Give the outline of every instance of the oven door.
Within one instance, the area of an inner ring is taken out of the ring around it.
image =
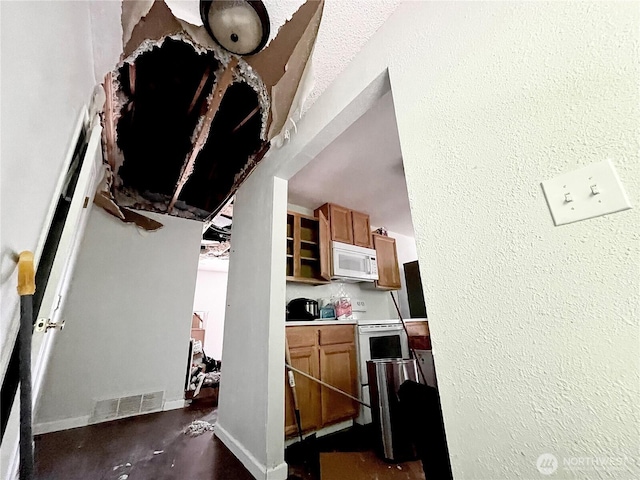
[[[409,358],[408,340],[401,324],[378,324],[374,325],[358,326],[358,339],[360,366],[360,382],[363,386],[368,384],[368,380],[366,362],[370,360],[380,359]]]

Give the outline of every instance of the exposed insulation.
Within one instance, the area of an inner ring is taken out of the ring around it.
[[[300,79],[309,59],[321,15],[323,2],[313,2],[302,7],[282,29],[285,38],[274,38],[275,49],[268,48],[247,60],[231,54],[217,45],[202,26],[196,26],[175,17],[164,1],[124,2],[122,10],[123,36],[123,52],[120,62],[104,83],[107,96],[103,118],[105,126],[104,147],[107,161],[113,174],[108,191],[101,199],[109,211],[112,201],[120,207],[146,210],[202,220],[214,217],[264,156],[269,147],[268,141],[286,122]],[[270,99],[275,91],[277,96],[276,104]]]

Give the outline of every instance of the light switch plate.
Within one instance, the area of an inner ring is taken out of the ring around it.
[[[542,187],[555,224],[557,226],[621,211],[632,208],[622,184],[611,160],[605,160],[559,176],[550,180],[542,182]]]
[[[367,306],[365,301],[360,299],[353,299],[352,302],[352,311],[355,312],[366,312],[367,310]]]

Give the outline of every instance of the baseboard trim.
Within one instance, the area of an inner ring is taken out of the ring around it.
[[[273,468],[267,469],[265,465],[260,462],[236,439],[217,422],[214,426],[214,433],[241,462],[257,480],[286,480],[288,473],[288,467],[285,462]]]
[[[156,410],[151,412],[138,413],[133,415],[123,416],[98,422],[91,422],[91,415],[84,416],[65,419],[49,422],[34,424],[33,429],[33,434],[38,435],[87,426],[91,424],[101,423],[128,418],[153,413],[157,413],[161,410]],[[166,400],[161,411],[165,411],[184,408],[185,403],[185,399],[177,399],[179,400],[167,401]]]
[[[89,425],[90,415],[65,419],[49,422],[45,422],[33,425],[33,435],[39,435],[49,433],[81,427]]]
[[[185,400],[183,399],[179,399],[177,400],[169,401],[165,401],[164,405],[162,410],[165,411],[184,408],[185,404]]]

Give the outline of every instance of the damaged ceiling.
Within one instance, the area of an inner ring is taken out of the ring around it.
[[[123,52],[119,64],[106,76],[104,84],[106,99],[103,115],[103,142],[107,172],[106,179],[95,203],[122,220],[152,230],[162,226],[133,210],[144,210],[204,221],[210,226],[223,218],[218,214],[280,135],[295,106],[294,98],[304,77],[322,18],[323,2],[310,0],[304,4],[280,30],[268,47],[255,55],[243,57],[233,55],[219,47],[203,28],[176,17],[163,1],[125,1],[122,6]]]

